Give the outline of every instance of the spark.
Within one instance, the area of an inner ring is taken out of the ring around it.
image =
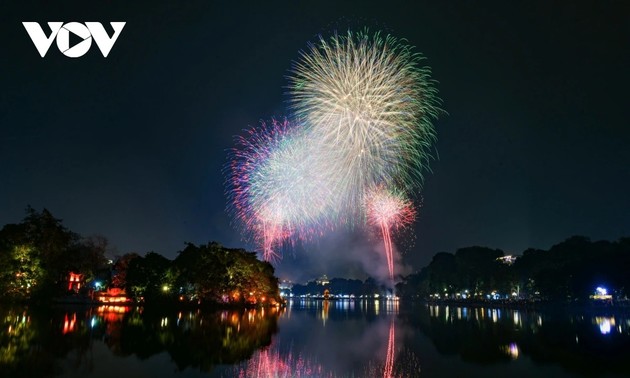
[[[335,175],[318,152],[317,142],[309,139],[305,131],[287,120],[282,121],[273,120],[270,124],[262,123],[260,127],[250,129],[245,137],[237,137],[237,146],[231,152],[227,182],[230,201],[228,207],[248,235],[252,237],[260,247],[263,257],[267,260],[279,258],[278,249],[286,242],[293,242],[298,239],[308,240],[314,236],[322,234],[324,229],[331,227],[331,218],[336,214],[333,191]]]
[[[301,53],[301,59],[294,65],[290,79],[291,108],[325,149],[324,154],[333,162],[341,178],[335,191],[341,196],[346,212],[351,214],[362,208],[366,189],[382,182],[395,184],[407,190],[419,186],[430,159],[429,149],[435,139],[435,133],[432,123],[439,113],[436,91],[430,78],[430,68],[419,66],[423,58],[410,47],[390,36],[383,38],[377,33],[371,36],[366,32],[354,33],[350,32],[344,35],[335,35],[329,40],[321,38],[306,51]]]
[[[384,244],[390,278],[393,283],[394,276],[394,248],[392,240],[392,229],[397,230],[405,227],[414,221],[417,213],[412,203],[402,192],[385,188],[382,184],[367,192],[366,199],[366,208],[368,224],[378,227],[380,229]]]
[[[231,151],[227,182],[228,208],[246,236],[254,240],[265,259],[280,258],[279,249],[286,243],[293,243],[297,240],[310,240],[333,229],[349,226],[365,226],[366,222],[379,226],[384,240],[390,276],[393,281],[393,258],[392,227],[406,224],[406,217],[416,217],[411,202],[395,194],[389,201],[403,201],[397,213],[387,215],[386,198],[371,195],[375,188],[399,188],[400,193],[411,194],[420,187],[431,156],[429,150],[436,138],[433,123],[439,113],[437,92],[430,77],[430,68],[421,65],[423,57],[402,41],[390,36],[383,37],[378,33],[371,35],[367,31],[356,33],[349,32],[343,35],[336,34],[328,40],[321,37],[305,51],[294,65],[289,78],[290,107],[297,121],[271,122],[249,130],[246,136],[237,138],[235,148]]]

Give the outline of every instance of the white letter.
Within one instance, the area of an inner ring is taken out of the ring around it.
[[[63,22],[48,22],[51,32],[50,36],[46,37],[40,25],[36,22],[23,22],[23,26],[24,26],[35,46],[42,58],[45,56],[53,40],[59,31],[63,24]]]
[[[65,55],[72,58],[82,57],[90,48],[92,40],[90,32],[86,26],[80,23],[75,22],[71,22],[65,24],[59,32],[57,36],[57,45],[60,51]],[[71,32],[84,40],[71,47],[69,45],[69,33]]]
[[[97,22],[85,22],[86,25],[93,37],[97,45],[105,58],[106,58],[117,39],[126,23],[127,22],[109,22],[114,31],[114,35],[110,39],[107,33],[101,23]]]

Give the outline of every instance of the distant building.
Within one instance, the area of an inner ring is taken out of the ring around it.
[[[602,287],[597,287],[594,294],[590,295],[590,299],[601,301],[604,301],[612,303],[612,299],[613,299],[612,295],[608,293],[607,289]]]
[[[507,265],[513,265],[517,258],[517,256],[511,255],[504,255],[506,256],[498,257],[496,260],[501,262]]]
[[[323,275],[317,279],[316,278],[316,283],[319,285],[327,285],[331,282],[330,281],[325,273],[324,275]]]
[[[287,280],[280,280],[278,284],[279,292],[280,296],[284,298],[293,296],[292,292],[293,284],[291,281]]]
[[[281,280],[278,285],[280,290],[291,290],[293,286],[293,283],[289,280]]]

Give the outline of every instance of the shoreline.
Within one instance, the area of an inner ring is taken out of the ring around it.
[[[604,312],[608,311],[618,313],[630,313],[630,302],[618,303],[572,302],[532,301],[502,301],[498,300],[494,301],[472,300],[473,301],[463,300],[413,300],[409,302],[422,303],[428,305],[449,306],[475,308],[508,309],[516,310],[549,311],[572,311],[597,312]]]

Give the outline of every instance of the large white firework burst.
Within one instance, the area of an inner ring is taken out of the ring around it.
[[[366,189],[385,182],[411,191],[422,183],[423,172],[430,158],[429,149],[436,137],[432,122],[439,112],[436,91],[429,77],[431,69],[420,66],[421,55],[413,52],[411,47],[390,36],[382,37],[377,33],[371,36],[368,32],[348,33],[344,35],[335,35],[329,40],[322,38],[302,53],[299,61],[295,63],[290,76],[290,100],[293,111],[302,120],[314,139],[321,141],[322,152],[340,179],[335,182],[338,186],[333,189],[338,194],[346,212],[355,214],[362,209]]]

